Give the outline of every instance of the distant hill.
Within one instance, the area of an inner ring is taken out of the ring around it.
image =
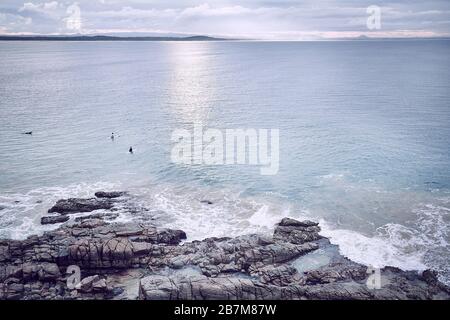
[[[177,34],[147,35],[131,34],[125,35],[116,34],[112,35],[0,35],[0,41],[220,41],[239,40],[258,41],[258,39],[242,39],[220,38],[198,35],[193,35],[185,36]],[[393,38],[371,37],[363,35],[357,37],[327,38],[319,38],[300,40],[301,41],[383,41],[397,41],[420,40],[450,40],[450,37],[399,37]]]
[[[352,37],[334,38],[333,40],[357,41],[405,41],[424,40],[449,40],[450,38],[448,37],[395,37],[371,37],[363,35],[356,37]]]
[[[131,37],[125,36],[121,37],[117,36],[105,36],[101,35],[87,36],[82,35],[64,36],[16,36],[0,35],[0,41],[219,41],[230,40],[232,39],[217,38],[206,36],[197,36],[177,37],[153,36]]]

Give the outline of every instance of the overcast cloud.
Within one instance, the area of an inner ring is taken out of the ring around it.
[[[115,34],[125,32],[137,34],[195,34],[230,37],[276,39],[294,39],[327,38],[356,36],[405,37],[450,36],[450,0],[409,1],[405,0],[381,1],[349,0],[302,1],[284,0],[231,0],[227,1],[161,0],[146,1],[141,0],[20,1],[16,0],[2,0],[0,4],[0,34]],[[368,30],[366,22],[368,17],[367,7],[375,5],[381,9],[381,29]]]

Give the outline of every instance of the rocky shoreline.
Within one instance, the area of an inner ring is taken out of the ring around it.
[[[114,208],[125,200],[126,192],[99,192],[91,199],[61,199],[47,211],[53,215],[42,217],[41,224],[62,223],[57,229],[22,240],[0,240],[0,299],[14,300],[21,299],[194,299],[414,299],[450,299],[450,289],[438,281],[436,272],[429,270],[423,272],[405,271],[392,267],[387,267],[376,271],[348,259],[339,254],[338,248],[319,234],[320,230],[318,223],[284,218],[276,226],[272,237],[254,234],[230,238],[208,238],[201,241],[183,242],[187,237],[184,231],[156,227],[145,223],[119,223],[111,222],[117,215]],[[91,214],[71,219],[70,215],[81,212]]]

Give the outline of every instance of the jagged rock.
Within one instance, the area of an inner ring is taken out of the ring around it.
[[[38,273],[40,269],[40,267],[38,264],[27,262],[28,263],[24,263],[22,267],[23,277],[24,280],[30,280],[38,277]]]
[[[56,263],[44,262],[37,263],[27,262],[22,265],[23,279],[28,280],[38,279],[44,281],[49,281],[58,279],[61,275],[58,265]]]
[[[276,227],[274,233],[274,239],[285,241],[296,244],[301,244],[307,242],[319,240],[323,237],[319,235],[320,229],[317,223],[306,220],[307,221],[299,221],[289,218],[284,218]]]
[[[119,293],[121,298],[137,295],[126,291],[139,287],[141,299],[450,299],[449,289],[438,280],[435,272],[425,271],[420,275],[416,272],[387,267],[381,270],[381,290],[370,290],[366,284],[369,276],[366,267],[342,257],[327,240],[319,236],[320,227],[315,222],[284,219],[276,226],[273,236],[265,235],[245,235],[232,238],[208,238],[201,241],[181,242],[187,235],[181,230],[163,229],[136,223],[108,223],[103,219],[109,212],[93,214],[62,225],[57,229],[22,240],[0,240],[0,299],[110,299]],[[65,199],[59,207],[77,209],[104,201],[112,206],[113,199],[76,199],[71,202]],[[333,256],[311,269],[300,268],[298,264],[310,254],[318,255],[327,252]],[[81,275],[94,275],[82,279],[75,291],[67,287],[67,278],[75,273],[61,274],[70,267],[74,270],[78,267]]]
[[[114,238],[107,241],[103,244],[103,257],[105,257],[112,261],[113,265],[118,266],[124,265],[128,264],[133,255],[131,242],[125,238]]]
[[[93,291],[97,291],[97,292],[101,291],[105,291],[108,290],[106,279],[102,279],[104,278],[98,280],[94,282],[93,281],[92,287]]]
[[[10,256],[8,244],[6,242],[6,245],[0,245],[0,262],[1,262],[9,260]]]
[[[59,278],[61,274],[58,265],[55,263],[47,263],[43,262],[39,266],[38,274],[39,280],[44,281],[55,280]]]
[[[62,214],[68,214],[82,212],[88,212],[101,209],[110,210],[113,206],[113,202],[108,199],[101,199],[91,198],[87,199],[73,198],[68,198],[70,199],[60,200],[51,208],[47,211],[50,213],[56,212]]]
[[[76,241],[75,243],[69,246],[69,262],[90,268],[109,268],[113,267],[118,268],[126,268],[132,264],[133,253],[132,249],[133,247],[131,242],[126,238],[113,238],[108,240],[94,239],[90,240],[84,239]]]
[[[257,262],[261,262],[267,264],[279,263],[291,260],[301,255],[314,250],[318,248],[318,245],[314,243],[308,243],[301,245],[295,245],[290,243],[286,243],[282,245],[278,244],[270,244],[266,246],[258,247],[250,249],[245,251],[243,258],[245,263],[250,265]]]
[[[69,220],[70,219],[69,216],[65,215],[61,215],[57,216],[46,216],[41,218],[41,224],[45,225],[46,224],[52,224],[65,222]]]
[[[145,242],[132,242],[132,247],[133,255],[139,256],[142,255],[148,254],[152,251],[153,247],[153,245],[149,243]]]
[[[97,228],[103,226],[107,226],[108,224],[108,223],[100,219],[88,219],[86,220],[81,220],[81,222],[75,223],[72,226],[72,228],[91,229]]]
[[[185,232],[181,230],[176,230],[162,229],[157,235],[157,242],[162,243],[173,244],[177,244],[181,242],[179,241],[186,239],[187,237]]]
[[[281,226],[285,226],[302,227],[307,227],[318,226],[318,223],[316,222],[310,221],[308,220],[300,221],[290,218],[283,218],[279,224],[277,225]]]
[[[439,281],[438,280],[437,273],[436,271],[427,269],[422,272],[422,276],[425,281],[430,284],[436,285]]]
[[[10,281],[3,283],[2,293],[0,293],[0,297],[3,296],[3,299],[10,300],[15,300],[20,299],[23,294],[24,286],[23,284],[19,283],[17,279],[10,279]]]
[[[1,274],[0,279],[3,280],[7,278],[20,278],[22,275],[22,268],[21,266],[13,265],[9,265],[5,267],[3,272],[0,273]]]
[[[203,276],[195,276],[187,278],[181,278],[153,275],[141,279],[139,287],[139,298],[143,300],[210,300],[261,299],[265,300],[270,299],[280,299],[282,290],[278,287],[269,285],[264,286],[254,280],[243,278],[221,277],[223,278],[210,278]]]
[[[329,265],[325,267],[310,271],[306,272],[305,278],[305,282],[308,284],[331,283],[339,281],[357,281],[365,279],[367,276],[367,267],[357,264],[350,262],[345,263],[338,263]]]
[[[109,198],[109,199],[121,197],[127,194],[126,192],[120,192],[116,191],[110,192],[98,191],[100,192],[96,192],[95,195],[98,198]]]
[[[429,287],[416,278],[408,280],[404,273],[395,275],[389,274],[385,276],[386,281],[380,289],[371,289],[362,282],[349,281],[310,285],[306,285],[300,281],[289,281],[281,284],[265,282],[261,282],[257,279],[243,278],[238,276],[218,277],[214,278],[198,275],[188,277],[184,276],[176,276],[152,275],[142,278],[139,285],[139,298],[145,300],[174,300],[178,299],[197,300],[231,300],[240,299],[263,300],[298,299],[339,300],[358,299],[356,300],[381,299],[401,300],[410,299],[449,299],[448,294],[443,291],[437,292],[435,287]],[[286,273],[286,270],[281,273]]]
[[[270,266],[266,266],[255,270],[252,274],[257,275],[260,279],[262,283],[267,284],[271,284],[279,286],[286,286],[293,283],[300,283],[301,279],[300,275],[294,267],[286,265],[283,265],[278,267]]]
[[[90,276],[83,279],[75,286],[75,289],[79,290],[82,292],[90,292],[93,290],[94,284],[99,282],[101,280],[99,275],[92,275],[94,276]]]
[[[100,212],[89,215],[77,217],[75,219],[76,222],[82,222],[87,220],[96,219],[112,220],[116,219],[119,215],[118,213],[114,212]]]
[[[130,224],[122,225],[118,225],[114,228],[114,232],[118,238],[119,237],[137,236],[145,234],[144,233],[144,229],[141,225],[132,223],[128,223]]]

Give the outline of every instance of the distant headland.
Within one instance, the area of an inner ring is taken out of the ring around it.
[[[224,38],[200,35],[187,35],[173,34],[151,35],[135,35],[137,34],[119,35],[115,34],[109,35],[84,35],[80,34],[64,35],[14,35],[0,34],[0,41],[230,41],[234,40],[255,41],[331,41],[397,41],[420,40],[450,40],[450,37],[396,37],[392,38],[378,37],[371,37],[363,35],[357,37],[325,38],[319,37],[306,39],[288,40],[279,39],[279,40],[272,39],[244,38]]]
[[[0,41],[220,41],[231,40],[233,39],[218,38],[206,36],[188,36],[184,37],[166,36],[115,36],[95,35],[91,36],[85,35],[72,35],[68,36],[50,35],[0,35]]]

